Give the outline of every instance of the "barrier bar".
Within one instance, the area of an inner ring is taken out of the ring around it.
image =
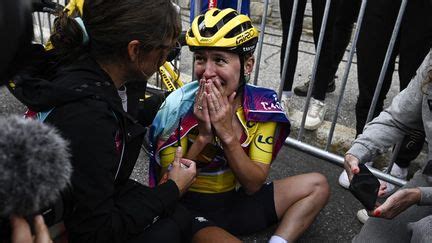
[[[259,71],[260,64],[262,52],[262,48],[264,41],[264,35],[266,24],[267,15],[269,0],[265,0],[264,4],[264,8],[262,18],[260,29],[260,34],[258,40],[257,60],[255,66],[255,71],[253,84],[256,85],[257,85],[258,81]]]
[[[292,38],[294,27],[296,17],[298,6],[298,1],[300,0],[294,0],[293,5],[291,17],[290,24],[289,32],[287,38],[286,48],[284,56],[284,60],[281,78],[280,79],[280,84],[278,92],[278,97],[280,101],[281,99],[283,90],[284,82],[286,80],[282,80],[285,76],[287,72],[288,62],[290,51],[291,46],[292,42]]]
[[[401,23],[406,8],[407,2],[407,0],[402,0],[401,7],[400,7],[397,19],[395,25],[387,51],[383,66],[381,70],[378,82],[376,86],[375,92],[373,98],[369,111],[366,122],[366,124],[372,120],[374,112],[375,109],[378,101],[378,99],[382,86],[386,73],[390,60],[394,47]]]
[[[309,107],[311,96],[315,81],[316,77],[318,62],[320,57],[320,53],[322,48],[322,44],[325,33],[326,26],[328,18],[330,8],[331,0],[326,0],[326,3],[323,17],[320,29],[319,39],[318,42],[316,54],[312,71],[312,76],[310,81],[305,104],[300,128],[298,135],[298,139],[300,142],[304,131],[305,122],[307,114]]]
[[[344,166],[344,158],[340,156],[321,149],[315,147],[289,137],[285,140],[285,144],[297,150],[327,161],[339,166],[342,167]],[[395,185],[402,186],[406,184],[406,181],[380,171],[374,168],[368,167],[375,176],[380,179],[388,182]]]
[[[43,31],[41,17],[40,12],[37,12],[37,18],[39,27],[40,35],[40,43],[42,43],[43,45],[44,41]]]
[[[357,22],[356,29],[353,41],[351,45],[351,49],[349,55],[348,61],[347,61],[343,77],[339,94],[339,97],[334,116],[332,122],[326,145],[325,150],[328,151],[332,141],[337,120],[340,109],[340,105],[342,102],[350,70],[358,39],[361,28],[362,23],[366,6],[367,4],[367,0],[362,0],[362,3],[360,9],[359,15],[357,19]]]
[[[201,0],[195,0],[194,5],[194,14],[193,19],[195,19],[195,17],[199,15],[201,11]],[[194,68],[195,57],[192,54],[192,62],[191,69],[192,73],[191,74],[192,80],[196,80],[197,78],[195,77]]]

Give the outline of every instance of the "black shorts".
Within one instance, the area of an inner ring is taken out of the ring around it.
[[[227,192],[214,194],[206,193],[189,192],[184,195],[181,200],[182,204],[190,211],[193,217],[191,237],[202,228],[212,226],[218,226],[235,235],[241,235],[253,233],[264,229],[278,221],[275,209],[273,183],[269,183],[263,185],[259,191],[252,195],[247,195],[242,188]]]

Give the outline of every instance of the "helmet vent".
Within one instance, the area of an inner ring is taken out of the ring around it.
[[[234,37],[240,33],[242,32],[242,30],[241,26],[237,26],[234,28],[229,32],[225,35],[225,38],[230,38]]]
[[[245,22],[240,25],[239,25],[234,28],[229,32],[225,35],[225,38],[231,38],[239,34],[248,29],[252,28],[252,26],[250,22]]]
[[[222,22],[223,20],[224,25],[228,23],[229,21],[237,16],[236,12],[230,12],[230,13],[223,17]]]
[[[189,28],[188,35],[193,38],[194,37],[195,37],[191,28],[190,30]]]
[[[218,30],[217,26],[215,26],[211,28],[207,28],[205,27],[200,30],[200,34],[204,37],[212,37]]]
[[[199,16],[197,21],[198,25],[201,25],[202,24],[204,20],[204,16],[202,15],[200,16]]]

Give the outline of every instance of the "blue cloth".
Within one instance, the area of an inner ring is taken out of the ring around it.
[[[166,140],[177,126],[180,119],[182,117],[190,110],[194,103],[195,95],[199,87],[198,81],[194,81],[185,85],[181,88],[176,90],[169,95],[161,106],[151,126],[150,131],[150,141],[157,141],[157,139],[161,139]]]

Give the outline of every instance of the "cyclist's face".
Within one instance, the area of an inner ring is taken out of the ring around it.
[[[219,79],[221,83],[224,87],[226,91],[225,95],[229,96],[231,94],[236,91],[239,85],[240,73],[240,60],[238,55],[233,53],[223,51],[211,50],[202,50],[195,52],[195,64],[194,62],[195,70],[195,74],[198,79],[203,78],[207,80],[209,79],[214,80]]]

